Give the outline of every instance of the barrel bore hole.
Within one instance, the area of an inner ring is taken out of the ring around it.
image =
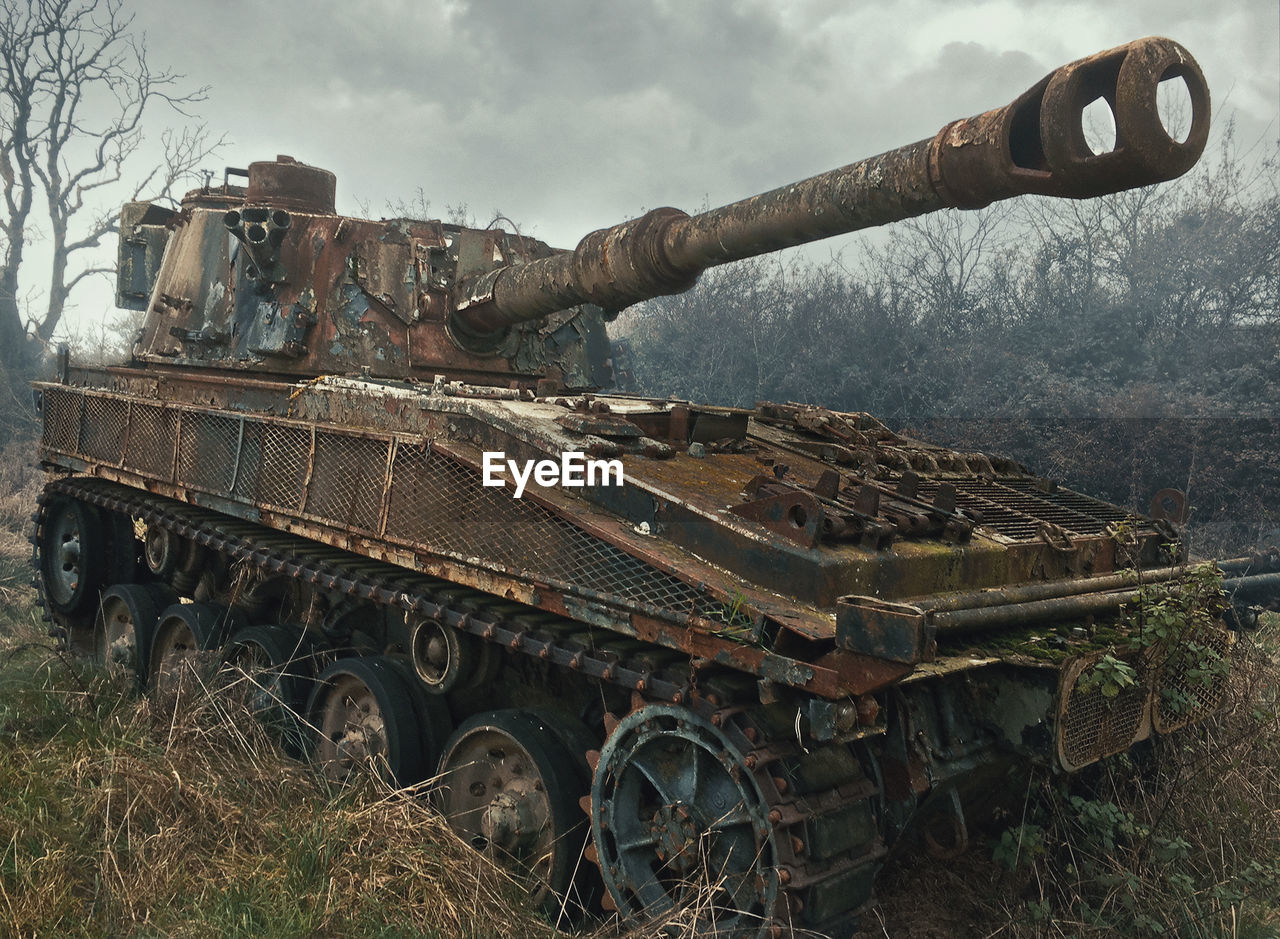
[[[1110,105],[1104,97],[1098,97],[1083,108],[1081,116],[1082,126],[1085,141],[1093,155],[1100,155],[1114,151],[1116,144],[1116,130],[1114,114]]]
[[[1048,170],[1041,134],[1041,110],[1043,102],[1043,89],[1039,94],[1016,109],[1011,119],[1009,141],[1011,162],[1021,169],[1043,172]]]
[[[265,241],[267,236],[266,229],[261,225],[256,223],[249,226],[246,233],[248,240],[252,243],[260,243]]]
[[[798,528],[803,528],[806,524],[808,519],[806,511],[803,506],[797,504],[790,507],[788,511],[788,518],[791,524]]]
[[[1177,143],[1186,143],[1190,134],[1194,109],[1190,90],[1183,76],[1167,71],[1158,84],[1156,97],[1157,111],[1162,125],[1171,140]]]

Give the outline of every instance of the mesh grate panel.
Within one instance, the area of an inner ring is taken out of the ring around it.
[[[178,463],[178,481],[185,485],[221,494],[229,493],[233,480],[239,435],[239,420],[197,412],[184,412],[181,430]]]
[[[264,435],[264,425],[257,421],[245,420],[239,446],[239,463],[233,485],[232,495],[244,501],[251,502],[256,501],[260,477],[262,444]]]
[[[403,445],[397,452],[386,536],[411,543],[419,543],[441,552],[489,560],[503,568],[621,598],[687,613],[705,613],[709,604],[695,588],[581,530],[528,499],[514,499],[508,489],[481,487],[479,475],[450,458]]]
[[[1080,686],[1094,664],[1092,660],[1077,673],[1062,711],[1060,731],[1063,760],[1070,769],[1081,767],[1103,757],[1128,749],[1141,730],[1149,698],[1149,688],[1140,664],[1133,663],[1139,672],[1135,684],[1122,690],[1114,697],[1107,697],[1097,688],[1085,690]]]
[[[93,396],[84,396],[84,416],[80,430],[79,451],[87,458],[105,463],[118,464],[122,461],[128,406],[126,402],[118,399]]]
[[[1206,629],[1193,636],[1189,636],[1164,659],[1157,674],[1154,701],[1154,724],[1157,731],[1166,733],[1191,723],[1203,720],[1221,704],[1226,692],[1228,673],[1228,639],[1226,633],[1218,629]]]
[[[344,526],[377,533],[384,487],[389,442],[317,432],[314,468],[307,495],[306,512],[335,521]]]
[[[76,392],[48,389],[43,394],[43,427],[42,444],[49,449],[65,452],[73,452],[77,450],[80,432],[80,417],[84,395]]]
[[[1012,539],[1029,541],[1036,540],[1041,522],[1051,522],[1074,534],[1089,535],[1101,534],[1114,521],[1137,518],[1117,507],[1064,489],[1046,493],[1034,488],[1035,482],[1028,480],[953,480],[957,493],[957,505],[962,508],[981,512],[983,516],[981,527]],[[938,481],[923,481],[918,490],[922,498],[932,500],[937,491]]]
[[[1101,532],[1108,524],[1119,521],[1130,520],[1139,521],[1138,517],[1117,506],[1106,503],[1069,490],[1059,488],[1052,492],[1034,491],[1034,497],[1039,501],[1052,504],[1072,512],[1077,524],[1091,525],[1090,532]],[[1022,491],[1030,491],[1035,484],[1029,480],[1012,480],[1004,483],[1010,488]],[[1084,528],[1076,528],[1077,531],[1085,532]]]
[[[172,478],[175,448],[177,443],[178,416],[176,411],[156,406],[134,403],[130,410],[130,422],[125,462],[129,467],[141,472],[167,481]]]
[[[307,484],[312,447],[311,428],[138,403],[129,409],[125,402],[75,391],[46,391],[44,441],[47,447],[118,464],[148,476],[258,504],[305,513],[337,526],[378,535],[390,440],[316,431],[314,465]],[[386,539],[483,564],[575,590],[680,613],[708,616],[724,615],[723,606],[680,580],[584,531],[531,500],[513,498],[509,490],[482,486],[479,474],[454,459],[404,443],[397,448],[392,477]],[[123,451],[127,412],[130,420],[127,455]]]
[[[310,456],[311,435],[308,430],[296,427],[268,424],[264,428],[257,465],[257,497],[260,502],[296,511],[300,508],[302,491]]]

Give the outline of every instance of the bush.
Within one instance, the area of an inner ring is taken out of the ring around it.
[[[1021,885],[1022,895],[1008,893],[990,903],[989,916],[1008,919],[1010,936],[1273,936],[1280,925],[1280,676],[1275,655],[1280,647],[1280,617],[1271,616],[1259,630],[1234,645],[1228,705],[1211,719],[1106,762],[1074,779],[1043,778],[1036,784],[1023,821],[1005,831],[993,849],[994,858],[1014,873],[1002,881],[1007,886]],[[1015,843],[1028,847],[1013,853]]]

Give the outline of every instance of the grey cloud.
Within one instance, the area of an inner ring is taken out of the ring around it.
[[[946,43],[933,61],[924,64],[899,80],[886,92],[886,99],[909,103],[904,109],[914,115],[927,115],[943,121],[969,116],[1007,103],[1049,71],[1052,66],[1040,62],[1025,52],[994,49],[973,41]]]

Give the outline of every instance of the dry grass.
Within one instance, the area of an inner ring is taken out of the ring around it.
[[[459,840],[419,792],[393,791],[372,777],[343,787],[283,754],[272,732],[251,718],[235,689],[188,688],[178,696],[136,698],[127,679],[110,677],[89,663],[59,654],[40,623],[30,579],[28,534],[42,475],[21,464],[23,446],[0,454],[0,813],[0,936],[340,936],[549,937],[557,934],[551,924],[530,909],[520,884]],[[590,925],[589,936],[617,935],[609,923]]]
[[[502,937],[550,939],[557,929],[530,908],[520,884],[457,838],[420,792],[390,790],[372,775],[348,786],[331,783],[313,768],[282,755],[269,730],[254,720],[234,693],[186,684],[178,694],[130,697],[130,683],[58,654],[40,637],[30,610],[21,622],[6,621],[0,639],[0,793],[0,936],[181,936]],[[670,939],[703,935],[698,903],[667,916],[661,934]],[[581,939],[638,938],[658,935],[658,925],[622,934],[614,920],[579,925]]]
[[[20,601],[21,595],[13,592],[27,585],[30,580],[29,566],[31,517],[36,507],[36,499],[44,483],[43,472],[27,464],[35,447],[31,440],[15,440],[0,450],[0,602],[10,604]]]
[[[1234,650],[1232,678],[1225,707],[1209,720],[1159,741],[1149,752],[1110,760],[1075,793],[1058,787],[1041,794],[1046,815],[1044,856],[1031,866],[1030,902],[1013,906],[1015,912],[1033,912],[1042,920],[1032,928],[1007,933],[1011,935],[1058,936],[1112,935],[1116,929],[1134,935],[1273,937],[1280,933],[1280,651],[1280,618],[1269,616],[1257,632],[1245,634]]]
[[[1280,936],[1280,617],[1273,615],[1235,647],[1228,702],[1216,716],[1131,753],[1107,760],[1072,779],[1039,776],[1029,785],[1025,809],[1006,834],[978,840],[962,858],[943,862],[907,852],[881,876],[880,905],[866,920],[861,938],[907,935],[924,939],[965,936],[1035,939],[1126,936],[1227,937],[1257,939]]]
[[[9,617],[0,646],[0,738],[5,750],[0,779],[0,918],[14,935],[132,935],[551,936],[551,927],[525,908],[519,886],[458,840],[417,795],[386,790],[371,779],[354,786],[332,786],[308,767],[284,758],[266,732],[236,704],[236,696],[196,689],[167,699],[130,699],[126,681],[114,682],[80,663],[64,660],[41,640],[29,608],[22,618]]]

